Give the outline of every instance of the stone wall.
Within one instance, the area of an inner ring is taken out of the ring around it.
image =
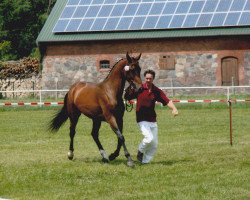
[[[244,56],[244,60],[243,64],[244,68],[244,72],[245,76],[243,84],[246,85],[250,85],[250,51],[249,53],[245,53]]]
[[[163,87],[167,87],[174,86],[178,87],[187,86],[191,87],[194,86],[216,86],[216,70],[218,66],[216,59],[217,59],[217,54],[203,53],[205,54],[197,54],[189,54],[177,55],[175,59],[176,64],[175,65],[175,70],[158,70],[158,84]]]
[[[94,82],[97,83],[103,80],[108,74],[110,70],[108,69],[102,69],[101,71],[97,65],[97,60],[99,60],[99,56],[94,55],[92,56],[89,55],[85,56],[79,55],[77,56],[54,56],[52,57],[48,56],[44,58],[42,76],[42,82],[41,84],[43,89],[55,89],[56,85],[58,89],[67,89],[74,83],[78,81]],[[111,67],[112,66],[123,57],[120,54],[112,56],[113,63],[111,63]]]
[[[163,87],[178,86],[209,86],[216,85],[216,70],[218,66],[217,61],[216,63],[217,55],[215,54],[203,54],[188,54],[176,55],[175,60],[175,70],[161,70],[158,64],[159,60],[159,54],[143,54],[140,61],[140,65],[142,69],[142,74],[147,69],[152,69],[156,71],[156,76],[155,83],[159,86]],[[56,82],[58,81],[58,88],[63,89],[68,88],[75,82],[79,81],[100,82],[106,77],[110,70],[99,70],[96,64],[97,56],[75,56],[71,57],[67,56],[59,57],[53,56],[53,58],[48,56],[44,61],[42,85],[43,89],[55,89]],[[122,58],[122,55],[113,55],[115,62],[110,65],[113,65],[118,60]]]
[[[34,76],[30,78],[22,79],[9,78],[7,79],[0,79],[0,91],[4,91],[23,90],[40,90],[41,88],[41,74],[36,75],[38,76]],[[31,96],[32,93],[20,92],[22,93],[14,93],[14,97],[27,97]],[[2,92],[1,97],[5,98],[6,97],[13,97],[13,93],[8,93]]]
[[[155,83],[159,86],[163,87],[176,86],[182,87],[193,86],[221,86],[222,80],[221,63],[223,58],[228,57],[233,57],[238,60],[239,74],[239,85],[249,85],[249,65],[250,43],[249,37],[237,36],[232,37],[204,38],[190,38],[168,39],[137,40],[111,41],[93,41],[73,43],[63,43],[51,44],[46,47],[46,53],[43,60],[42,89],[54,89],[58,79],[58,88],[63,89],[69,88],[73,83],[80,80],[82,81],[99,82],[103,80],[110,71],[106,69],[99,69],[99,64],[100,60],[110,60],[111,66],[124,57],[127,51],[132,51],[134,56],[142,53],[140,61],[140,65],[142,69],[142,73],[149,68],[154,69],[156,73]],[[160,63],[161,56],[167,56],[174,55],[174,69],[165,69],[161,68]]]
[[[44,67],[42,74],[25,79],[16,79],[12,78],[6,79],[0,79],[0,90],[3,91],[22,90],[56,89],[67,89],[74,83],[78,81],[99,82],[103,80],[109,73],[109,69],[104,69],[100,70],[98,66],[98,61],[100,60],[100,56],[94,55],[88,55],[86,56],[82,55],[74,56],[46,56],[43,63]],[[159,64],[159,59],[162,54],[152,53],[143,54],[140,61],[140,65],[142,69],[142,79],[143,77],[143,72],[147,69],[152,69],[156,71],[156,75],[155,84],[161,87],[168,87],[175,86],[173,87],[192,86],[217,86],[217,73],[219,66],[218,61],[218,54],[214,53],[191,53],[186,52],[184,53],[177,53],[175,56],[175,69],[173,70],[160,69]],[[244,77],[242,83],[244,85],[250,85],[250,53],[243,53],[243,63],[242,61]],[[111,66],[115,64],[115,63],[126,55],[121,54],[113,55],[102,55],[103,58],[108,58],[112,61]],[[31,95],[28,93],[20,93],[16,95],[23,97]],[[13,93],[1,94],[8,97],[13,97]],[[199,93],[200,89],[196,91]]]
[[[43,68],[42,73],[31,78],[21,79],[14,79],[12,78],[0,80],[0,91],[7,91],[17,90],[48,89],[68,89],[74,83],[78,81],[85,81],[98,83],[104,79],[109,74],[109,69],[100,69],[99,64],[100,60],[109,60],[111,67],[119,60],[125,57],[126,51],[130,50],[137,53],[131,54],[135,56],[141,53],[140,65],[142,69],[142,79],[144,70],[151,68],[156,71],[156,75],[155,84],[161,87],[214,86],[221,86],[221,62],[222,58],[233,56],[238,59],[240,85],[250,85],[250,42],[248,38],[241,37],[230,39],[225,38],[221,39],[192,39],[166,40],[134,41],[128,41],[124,42],[120,41],[92,42],[73,44],[55,44],[47,47],[46,52],[42,64]],[[174,69],[162,69],[159,63],[160,58],[164,55],[174,55]]]

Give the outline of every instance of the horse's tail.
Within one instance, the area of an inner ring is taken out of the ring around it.
[[[64,104],[61,110],[60,110],[55,114],[53,119],[50,121],[49,126],[49,131],[56,132],[58,131],[61,126],[65,123],[69,116],[68,117],[67,105],[68,97],[68,93],[67,93],[64,98]]]

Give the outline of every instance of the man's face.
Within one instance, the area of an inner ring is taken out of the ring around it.
[[[154,79],[153,80],[153,75],[148,73],[145,75],[145,80],[147,85],[151,85],[152,84]]]

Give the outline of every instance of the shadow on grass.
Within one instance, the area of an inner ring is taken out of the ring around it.
[[[119,159],[119,158],[115,160],[111,161],[110,161],[107,163],[102,162],[101,156],[100,158],[94,157],[86,157],[84,158],[75,158],[71,161],[76,162],[81,162],[91,164],[91,163],[95,163],[111,165],[118,165],[125,164],[125,165],[127,164],[127,160],[125,159],[121,159],[123,158]]]
[[[187,159],[183,159],[181,160],[173,160],[159,161],[155,161],[154,163],[154,161],[151,163],[149,164],[158,165],[160,164],[161,165],[173,166],[172,165],[184,163],[191,162],[193,162],[193,160]]]
[[[122,158],[111,161],[110,161],[107,163],[102,162],[101,158],[96,158],[98,157],[93,158],[89,157],[88,158],[84,157],[86,158],[75,158],[71,161],[76,162],[74,161],[78,162],[89,163],[87,164],[95,163],[111,165],[120,165],[122,164],[127,165],[127,160]],[[157,161],[153,161],[148,164],[143,164],[136,160],[134,160],[134,164],[137,166],[141,166],[156,165],[162,165],[171,166],[177,164],[181,164],[191,162],[193,162],[193,160],[187,159],[183,159],[179,160],[175,160]]]

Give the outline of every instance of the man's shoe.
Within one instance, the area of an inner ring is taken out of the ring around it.
[[[142,163],[143,157],[143,153],[139,151],[138,150],[137,156],[137,160]]]

